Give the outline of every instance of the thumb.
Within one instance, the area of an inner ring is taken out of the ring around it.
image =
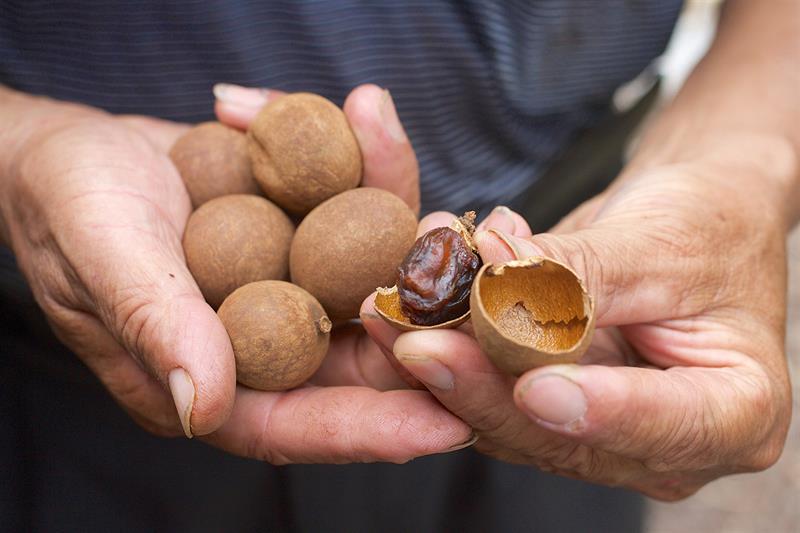
[[[567,234],[540,234],[527,238],[510,235],[494,229],[476,234],[475,239],[484,262],[502,262],[536,256],[551,258],[567,265],[583,280],[595,302],[597,327],[616,326],[658,320],[678,315],[688,289],[686,282],[687,263],[662,256],[661,249],[654,242],[651,250],[646,249],[653,240],[629,230],[625,232],[611,228],[590,228]]]
[[[782,416],[762,408],[769,403],[769,379],[754,365],[743,365],[724,368],[675,368],[664,370],[650,368],[560,365],[533,370],[522,376],[516,384],[514,397],[517,406],[542,427],[598,449],[640,460],[648,469],[659,472],[678,471],[698,471],[708,468],[710,461],[734,465],[745,470],[762,469],[777,458],[782,442],[772,442],[767,436],[777,433],[780,441],[785,433],[772,431]]]
[[[419,168],[415,153],[401,124],[392,98],[388,91],[374,85],[362,85],[351,92],[344,104],[344,111],[357,138],[362,152],[364,169],[363,186],[382,188],[400,197],[418,214],[420,207]]]
[[[107,195],[102,209],[90,205],[91,198],[75,202],[84,206],[81,227],[69,233],[67,250],[75,251],[68,260],[73,264],[88,293],[88,307],[97,315],[119,344],[170,392],[187,435],[209,433],[225,422],[232,407],[235,391],[235,369],[233,352],[226,330],[211,307],[205,302],[185,263],[176,229],[148,209],[148,203],[135,204],[126,196]],[[103,223],[111,217],[113,212],[121,224],[104,231]]]
[[[227,418],[232,408],[235,389],[235,374],[232,348],[225,329],[214,312],[203,299],[191,278],[176,265],[172,265],[167,272],[176,274],[174,279],[167,273],[162,281],[152,277],[146,286],[130,287],[108,301],[112,331],[126,349],[154,376],[169,388],[186,436],[207,434],[218,428]]]

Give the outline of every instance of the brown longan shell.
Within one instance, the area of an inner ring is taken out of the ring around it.
[[[474,332],[480,346],[498,368],[514,375],[519,375],[533,368],[550,364],[573,363],[579,360],[589,347],[593,335],[595,318],[593,301],[582,281],[568,266],[551,259],[540,257],[532,257],[499,264],[485,264],[477,274],[471,290],[470,305]]]
[[[283,281],[261,281],[248,284],[238,289],[225,299],[218,312],[231,340],[236,361],[237,380],[248,387],[268,391],[277,391],[293,388],[307,381],[319,367],[328,350],[331,324],[319,302],[304,289]]]
[[[253,175],[249,155],[246,134],[217,122],[205,122],[192,128],[177,140],[168,154],[182,177],[194,209],[211,199],[230,194],[261,194],[260,189]]]
[[[227,296],[239,287],[254,281],[273,279],[281,280],[288,278],[288,260],[294,226],[288,216],[275,205],[265,198],[251,195],[228,195],[209,201],[196,210],[189,218],[183,238],[183,246],[188,267],[207,301],[212,307],[217,308]]]
[[[334,320],[357,318],[363,300],[378,287],[392,285],[395,277],[395,270],[415,241],[417,221],[413,211],[398,197],[386,191],[373,188],[360,188],[344,192],[328,200],[309,213],[298,227],[291,247],[290,258],[291,279],[316,297]]]
[[[362,173],[362,162],[360,148],[344,113],[335,104],[320,96],[308,93],[295,93],[280,98],[266,105],[258,114],[248,131],[249,147],[255,178],[267,196],[288,212],[299,215],[305,214],[324,201],[359,184]]]

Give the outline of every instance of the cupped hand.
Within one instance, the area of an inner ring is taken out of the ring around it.
[[[480,253],[487,263],[537,255],[556,258],[570,265],[585,281],[596,302],[598,330],[591,348],[579,365],[557,365],[531,370],[517,379],[495,369],[466,330],[444,330],[390,333],[376,321],[366,325],[404,367],[435,394],[439,401],[477,431],[477,449],[504,460],[533,465],[543,470],[603,484],[628,487],[657,498],[671,500],[688,496],[710,481],[727,474],[765,469],[779,458],[790,418],[790,390],[784,350],[786,275],[784,242],[788,224],[770,174],[763,169],[765,160],[778,175],[786,169],[779,155],[752,146],[738,153],[712,154],[698,162],[655,168],[630,174],[564,219],[552,232],[531,237],[525,221],[503,209],[496,209],[477,236]],[[370,316],[369,304],[362,310]]]
[[[40,122],[17,145],[4,173],[0,197],[4,233],[38,301],[59,338],[83,360],[125,410],[145,428],[160,435],[199,435],[225,450],[278,463],[295,462],[405,461],[417,456],[457,448],[472,438],[471,429],[443,408],[425,391],[388,391],[400,382],[378,350],[355,327],[341,331],[332,345],[330,359],[307,387],[284,393],[265,393],[236,386],[233,354],[227,334],[213,310],[206,303],[185,265],[180,239],[191,208],[187,192],[166,153],[186,126],[139,116],[112,116],[89,108],[38,100],[33,105],[46,106],[48,119]],[[366,184],[393,189],[417,209],[419,201],[416,162],[408,140],[386,126],[388,103],[395,122],[394,108],[384,92],[372,86],[355,91],[348,102],[348,113],[364,150]]]
[[[144,427],[159,434],[182,433],[175,405],[185,414],[186,432],[206,433],[226,420],[233,402],[234,376],[232,352],[225,332],[214,313],[205,303],[184,263],[180,237],[191,209],[185,188],[166,154],[173,141],[184,131],[185,126],[143,117],[116,117],[87,108],[49,102],[51,119],[32,129],[10,164],[2,192],[2,212],[12,248],[38,302],[59,338],[83,360],[121,405]]]

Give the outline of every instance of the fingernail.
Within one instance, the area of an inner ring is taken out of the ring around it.
[[[507,246],[517,259],[523,259],[534,256],[542,256],[543,254],[542,250],[535,245],[528,239],[516,237],[498,229],[489,229],[487,233],[493,234]]]
[[[219,83],[214,85],[212,90],[215,97],[218,101],[234,105],[253,108],[261,108],[267,103],[269,91],[263,88],[249,88],[231,84],[223,83]]]
[[[407,138],[406,134],[401,124],[392,98],[388,90],[384,90],[380,111],[382,120],[385,127],[390,136],[395,140],[399,142],[406,142]]]
[[[478,439],[478,435],[473,432],[469,438],[464,442],[453,446],[443,451],[442,453],[447,453],[457,451],[471,446],[476,443]]]
[[[495,229],[512,235],[516,229],[516,222],[512,214],[512,212],[507,206],[496,206],[479,227],[479,230],[486,229]]]
[[[578,429],[587,410],[587,400],[580,386],[573,381],[561,375],[552,373],[539,376],[531,380],[521,391],[522,404],[529,416],[538,422],[567,429]]]
[[[184,368],[178,367],[170,371],[168,375],[168,384],[185,434],[188,438],[192,438],[191,423],[191,418],[193,406],[195,398],[195,389],[191,378]]]
[[[402,354],[395,356],[411,374],[427,386],[430,386],[441,390],[448,391],[453,390],[454,386],[454,377],[451,371],[442,363],[434,359],[424,356]]]

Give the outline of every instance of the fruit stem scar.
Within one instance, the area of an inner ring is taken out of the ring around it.
[[[327,316],[323,316],[315,322],[317,328],[319,332],[325,334],[330,332],[332,328],[332,322]]]

